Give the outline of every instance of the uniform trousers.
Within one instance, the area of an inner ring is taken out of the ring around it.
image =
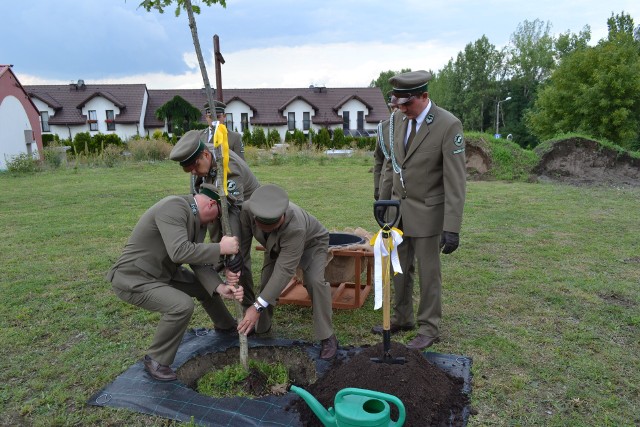
[[[440,235],[426,237],[417,237],[403,236],[403,241],[398,247],[398,253],[400,264],[404,274],[396,274],[393,279],[394,289],[394,308],[391,320],[392,324],[400,326],[415,326],[413,302],[414,276],[414,262],[417,258],[417,269],[420,291],[417,318],[418,333],[432,337],[439,337],[439,326],[442,315],[441,302],[441,289],[442,285],[440,257]]]
[[[332,304],[330,284],[324,280],[324,275],[328,253],[328,244],[323,244],[306,249],[303,254],[300,267],[303,271],[303,284],[309,295],[312,303],[312,311],[314,339],[323,340],[333,335],[332,318]],[[269,331],[272,323],[273,305],[269,305],[266,309],[261,312],[259,320],[255,327],[256,333],[264,333]],[[276,264],[277,258],[271,258],[266,251],[261,276],[261,291],[268,282]]]
[[[122,274],[115,272],[112,283],[114,292],[121,300],[149,311],[161,313],[161,317],[151,344],[147,352],[151,358],[164,365],[172,365],[184,334],[189,324],[194,308],[193,298],[198,299],[216,327],[226,329],[234,327],[236,322],[227,309],[221,297],[217,294],[210,296],[191,271],[181,269],[179,280],[175,280],[168,283],[160,282],[145,285],[145,290],[138,292],[132,292],[117,287],[119,278],[124,279]]]

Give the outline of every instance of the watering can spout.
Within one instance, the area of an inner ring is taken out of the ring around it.
[[[307,404],[310,408],[323,424],[326,427],[337,427],[336,419],[332,412],[333,412],[332,407],[330,410],[326,410],[315,397],[305,390],[292,384],[290,390],[299,395]]]

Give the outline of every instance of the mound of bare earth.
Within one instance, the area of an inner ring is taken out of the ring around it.
[[[579,137],[574,137],[544,144],[535,150],[540,157],[540,162],[533,171],[542,179],[547,179],[577,185],[617,185],[640,186],[640,158],[633,157],[626,152],[608,147],[596,141]]]

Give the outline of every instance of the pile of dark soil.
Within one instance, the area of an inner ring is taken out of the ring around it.
[[[542,178],[577,185],[619,185],[640,186],[640,159],[632,157],[625,152],[620,152],[604,146],[596,141],[577,137],[554,142],[548,147],[544,147],[543,152],[538,149],[541,159],[534,172]]]
[[[326,374],[315,383],[303,388],[309,392],[327,409],[334,406],[334,398],[339,390],[350,387],[367,389],[382,392],[396,396],[403,402],[406,412],[405,426],[464,426],[463,409],[468,403],[468,396],[462,393],[464,380],[449,375],[428,361],[420,351],[408,349],[403,345],[392,342],[390,352],[393,358],[404,357],[405,364],[376,363],[370,358],[380,358],[384,355],[382,343],[365,349],[345,359],[336,360]],[[298,398],[292,404],[292,409],[298,411],[305,426],[323,426],[304,400]],[[391,416],[392,420],[397,420],[398,412],[394,405],[390,405],[392,409]]]

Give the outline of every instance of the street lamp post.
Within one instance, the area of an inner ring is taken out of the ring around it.
[[[503,100],[499,101],[498,101],[496,109],[496,126],[495,137],[498,138],[499,138],[499,116],[500,106],[501,102],[505,102],[511,100],[511,97],[509,96]]]

